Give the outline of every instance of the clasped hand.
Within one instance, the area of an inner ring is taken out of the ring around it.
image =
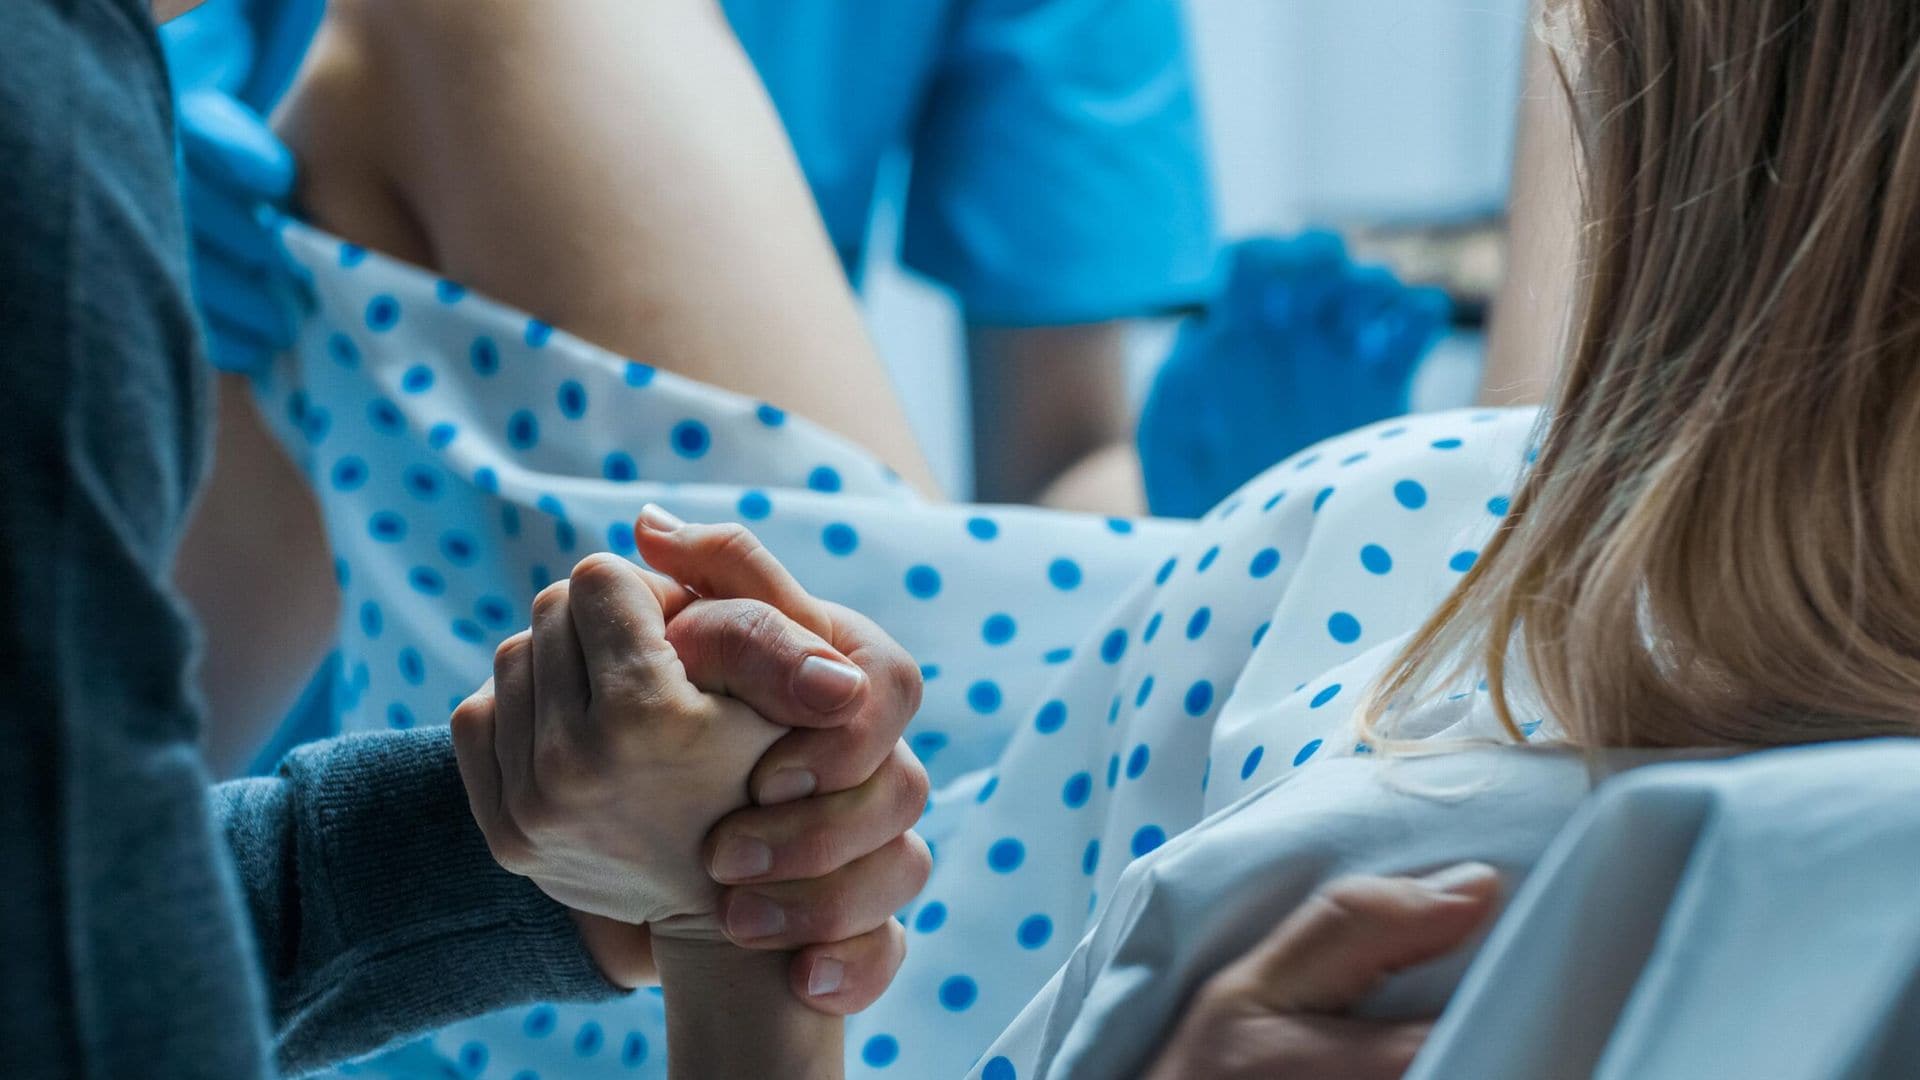
[[[892,916],[922,888],[931,867],[927,845],[911,832],[928,798],[926,773],[898,738],[920,702],[920,674],[913,660],[871,621],[808,595],[750,532],[737,526],[693,526],[649,506],[636,529],[643,556],[667,578],[610,555],[591,556],[535,600],[531,627],[498,647],[493,678],[452,716],[455,745],[474,816],[496,859],[575,912],[589,950],[609,977],[632,986],[650,975],[649,945],[660,938],[725,941],[753,950],[797,950],[789,979],[795,994],[823,1013],[855,1012],[880,996],[904,955],[904,934]]]

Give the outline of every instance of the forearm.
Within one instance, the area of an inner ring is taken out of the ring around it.
[[[1110,462],[1093,461],[1094,476],[1081,476],[1048,499],[1049,488],[1114,447],[1130,443],[1130,417],[1125,384],[1126,324],[1107,323],[1076,326],[1021,328],[972,327],[968,332],[977,501],[1036,503],[1117,515],[1137,512],[1143,497],[1127,498],[1123,468],[1116,484]]]
[[[281,1067],[292,1072],[347,1058],[453,1020],[535,1000],[598,998],[617,992],[595,970],[564,907],[495,864],[469,813],[447,733],[444,729],[333,741],[295,752],[276,778],[223,785],[215,790],[214,811],[228,839],[267,976]]]
[[[792,1080],[837,1080],[844,1075],[844,1021],[806,1008],[788,989],[788,954],[744,951],[728,943],[657,939],[653,945],[666,997],[670,1076],[675,1080],[729,1080],[736,1077],[780,1077]]]
[[[175,562],[174,581],[199,620],[204,636],[199,679],[207,704],[206,753],[215,775],[234,775],[271,734],[272,724],[285,714],[334,641],[339,595],[321,515],[304,478],[262,423],[245,378],[225,375],[221,380],[216,452],[210,484],[202,495]]]

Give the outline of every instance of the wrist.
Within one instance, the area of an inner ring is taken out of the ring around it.
[[[647,926],[625,923],[573,909],[568,910],[583,945],[596,968],[608,982],[625,990],[633,990],[660,981],[654,955],[652,936]]]
[[[844,1021],[815,1012],[797,1000],[789,989],[790,953],[746,950],[727,942],[692,938],[660,938],[654,946],[665,999],[668,1026],[669,1074],[678,1077],[784,1076],[805,1080],[836,1080],[844,1074]],[[755,1032],[754,1039],[740,1039],[742,1029]]]

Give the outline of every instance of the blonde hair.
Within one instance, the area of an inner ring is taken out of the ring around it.
[[[1387,709],[1429,698],[1460,678],[1484,676],[1503,725],[1520,739],[1509,699],[1517,683],[1573,742],[1587,747],[1763,746],[1920,731],[1920,86],[1920,2],[1900,0],[1568,0],[1559,14],[1583,167],[1582,279],[1565,369],[1510,515],[1474,568],[1383,675],[1361,717],[1367,735],[1388,742]]]

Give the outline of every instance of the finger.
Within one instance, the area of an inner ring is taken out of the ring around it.
[[[1389,1023],[1332,1016],[1285,1016],[1264,1019],[1263,1030],[1245,1032],[1256,1045],[1241,1048],[1260,1066],[1260,1074],[1312,1080],[1401,1080],[1431,1033],[1431,1023]],[[1264,1037],[1270,1039],[1270,1054],[1256,1042]]]
[[[504,640],[497,648],[494,660],[494,749],[501,777],[503,802],[510,805],[529,790],[535,726],[535,713],[531,631],[522,631]]]
[[[495,746],[495,706],[494,683],[490,678],[487,683],[464,701],[452,713],[450,724],[457,765],[474,819],[484,835],[491,835],[500,814],[502,784]]]
[[[667,628],[659,594],[640,568],[612,554],[598,554],[581,561],[573,570],[568,586],[568,601],[572,616],[571,625],[580,647],[584,672],[593,692],[603,695],[615,689],[608,680],[620,680],[620,689],[632,690],[635,679],[645,688],[664,689],[685,685],[686,678],[667,638]]]
[[[914,833],[896,837],[879,850],[823,878],[802,882],[726,888],[720,902],[725,933],[736,945],[757,950],[788,950],[814,944],[848,940],[882,926],[921,891],[932,865],[926,844]]]
[[[868,677],[825,641],[769,605],[753,600],[705,600],[691,606],[666,627],[666,637],[693,684],[705,692],[735,697],[772,723],[790,727],[828,727],[846,724],[864,698]]]
[[[636,521],[636,544],[647,563],[709,599],[754,599],[773,606],[824,638],[834,640],[833,619],[826,606],[806,592],[750,529],[734,523],[699,525],[685,523],[658,505],[647,504]]]
[[[852,790],[772,807],[747,807],[728,816],[707,835],[704,854],[710,875],[720,884],[750,884],[797,881],[825,877],[878,850],[910,830],[925,811],[929,786],[925,771],[903,743],[898,745],[892,760],[867,782]]]
[[[843,1016],[861,1012],[878,1000],[890,985],[906,955],[905,930],[897,920],[890,919],[882,927],[844,942],[807,947],[794,956],[790,969],[790,988],[797,998],[820,1012]]]
[[[748,786],[757,802],[769,806],[811,793],[847,790],[864,782],[890,757],[896,742],[921,706],[924,679],[915,660],[880,628],[865,617],[836,607],[835,622],[839,635],[830,639],[871,683],[864,701],[852,717],[835,728],[791,731],[772,747],[755,767]]]
[[[586,664],[572,615],[570,582],[555,582],[537,595],[533,605],[532,650],[536,729],[542,729],[562,718],[584,716],[590,695]]]
[[[1239,984],[1253,1000],[1276,1012],[1337,1011],[1356,1005],[1386,976],[1441,956],[1464,944],[1495,909],[1500,891],[1500,874],[1484,864],[1468,863],[1422,879],[1361,877],[1339,880],[1320,890],[1248,956],[1222,973],[1222,981]]]

